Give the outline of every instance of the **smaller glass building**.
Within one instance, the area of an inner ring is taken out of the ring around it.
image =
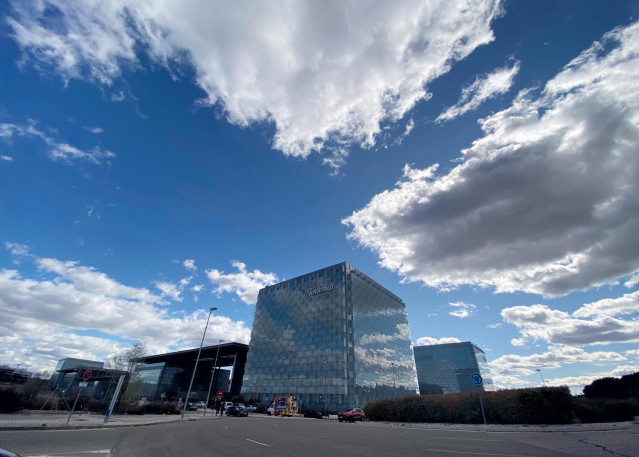
[[[493,391],[494,387],[487,360],[484,351],[470,342],[455,343],[423,346],[417,346],[413,347],[420,395],[466,392],[481,390]],[[483,379],[482,385],[476,385],[471,379],[472,374],[480,374]]]

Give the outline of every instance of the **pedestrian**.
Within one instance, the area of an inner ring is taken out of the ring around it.
[[[225,403],[223,402],[221,402],[220,409],[220,413],[221,417],[223,417],[225,408]]]
[[[215,412],[216,410],[215,415],[217,416],[220,410],[220,400],[218,399],[215,404]]]

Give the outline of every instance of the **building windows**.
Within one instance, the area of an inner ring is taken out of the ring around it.
[[[368,401],[415,393],[414,371],[404,302],[346,262],[260,290],[257,302],[242,392],[246,398],[270,398],[276,395],[294,395],[299,397],[302,405],[323,408],[325,399],[318,401],[320,395],[329,397],[329,408],[334,410],[362,406]]]

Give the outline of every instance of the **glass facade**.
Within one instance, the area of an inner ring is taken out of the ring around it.
[[[369,401],[415,393],[416,387],[409,333],[404,303],[397,297],[347,263],[341,263],[263,289],[259,292],[254,319],[242,390],[245,398],[257,398],[266,403],[271,401],[275,395],[293,395],[298,397],[302,406],[320,409],[326,406],[332,411],[364,406]]]
[[[493,391],[494,387],[484,352],[479,348],[470,342],[455,343],[414,347],[414,352],[420,395],[465,392],[481,390]],[[482,385],[478,386],[471,381],[471,375],[476,373],[481,374],[483,381]]]

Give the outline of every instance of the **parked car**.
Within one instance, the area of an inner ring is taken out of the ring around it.
[[[231,402],[224,402],[224,406],[225,410],[234,405],[233,404],[232,402]]]
[[[187,405],[186,410],[189,411],[196,411],[198,408],[196,404],[196,403],[189,402]]]
[[[227,416],[245,417],[248,416],[248,411],[242,406],[237,405],[233,405],[226,409]]]
[[[307,409],[304,414],[304,417],[310,418],[314,418],[321,419],[322,417],[321,411],[320,413],[319,411],[312,409]]]
[[[353,422],[356,420],[361,421],[365,421],[365,415],[364,411],[360,408],[355,408],[351,410],[346,412],[339,412],[338,417],[339,422],[346,421]]]
[[[196,403],[196,408],[204,408],[205,410],[206,406],[206,402],[202,401],[200,401]]]
[[[274,403],[272,403],[269,407],[266,412],[270,416],[274,414]]]

